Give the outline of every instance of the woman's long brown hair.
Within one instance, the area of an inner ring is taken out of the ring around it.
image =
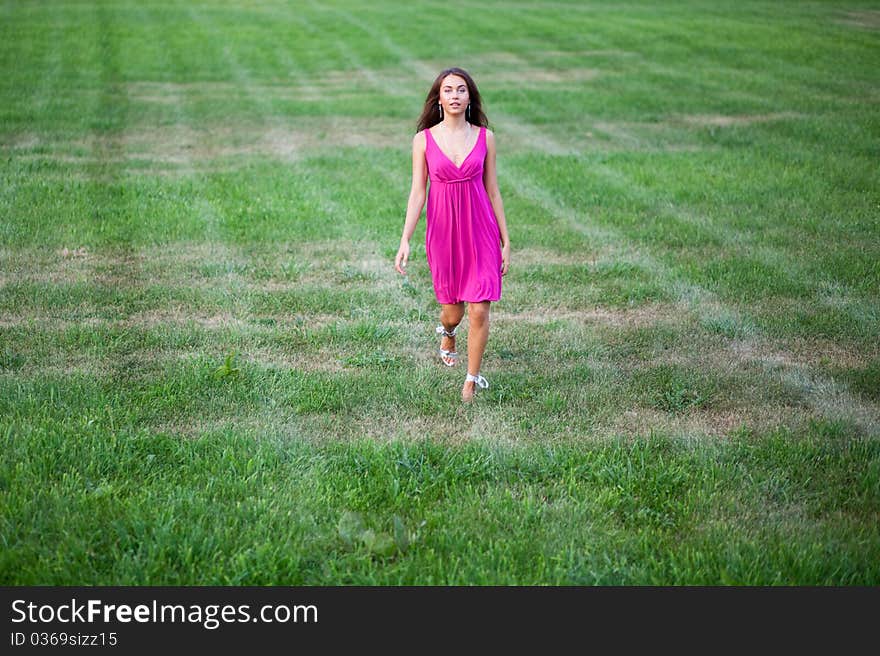
[[[455,75],[464,79],[467,85],[470,99],[470,124],[488,128],[488,120],[482,109],[481,98],[475,82],[465,70],[457,67],[452,67],[444,70],[438,75],[428,92],[423,110],[417,124],[417,132],[427,129],[441,122],[439,103],[439,96],[441,84],[444,78],[450,75]]]

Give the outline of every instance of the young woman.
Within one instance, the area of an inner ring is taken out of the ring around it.
[[[403,275],[410,252],[409,243],[425,203],[427,182],[430,178],[427,202],[426,252],[436,297],[441,306],[440,323],[435,331],[442,336],[439,358],[448,366],[456,365],[455,336],[467,304],[469,327],[467,356],[468,370],[461,394],[463,401],[470,401],[478,388],[488,388],[488,382],[479,372],[488,337],[490,303],[501,297],[501,277],[507,273],[510,257],[510,246],[502,201],[497,181],[495,141],[482,108],[479,92],[470,75],[460,68],[449,68],[439,74],[429,91],[413,142],[412,165],[412,184],[400,246],[395,261],[395,269]]]

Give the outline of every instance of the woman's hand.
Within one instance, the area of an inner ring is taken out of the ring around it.
[[[401,241],[400,247],[395,259],[395,268],[399,274],[407,275],[405,269],[410,252],[409,242]]]
[[[510,261],[510,246],[508,242],[507,244],[503,245],[501,253],[502,257],[502,262],[501,275],[504,276],[508,272]]]

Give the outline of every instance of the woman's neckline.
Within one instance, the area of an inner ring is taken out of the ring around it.
[[[479,142],[483,128],[481,125],[478,129],[477,137],[468,152],[463,159],[460,165],[455,163],[455,161],[442,149],[430,128],[427,129],[434,143],[438,150],[456,169],[460,170],[464,165],[475,150]],[[467,123],[472,128],[473,124]],[[438,127],[443,123],[437,123]]]

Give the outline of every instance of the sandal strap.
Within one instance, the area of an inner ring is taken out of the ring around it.
[[[440,349],[440,353],[441,357],[446,357],[457,358],[458,356],[457,352],[455,351],[449,351],[444,349]]]
[[[442,334],[447,337],[455,337],[457,331],[458,325],[451,331],[447,331],[442,324],[436,327],[435,332],[439,334]]]
[[[473,381],[478,387],[482,389],[486,389],[489,387],[489,383],[483,376],[479,374],[475,375],[468,373],[466,377],[466,382]]]

